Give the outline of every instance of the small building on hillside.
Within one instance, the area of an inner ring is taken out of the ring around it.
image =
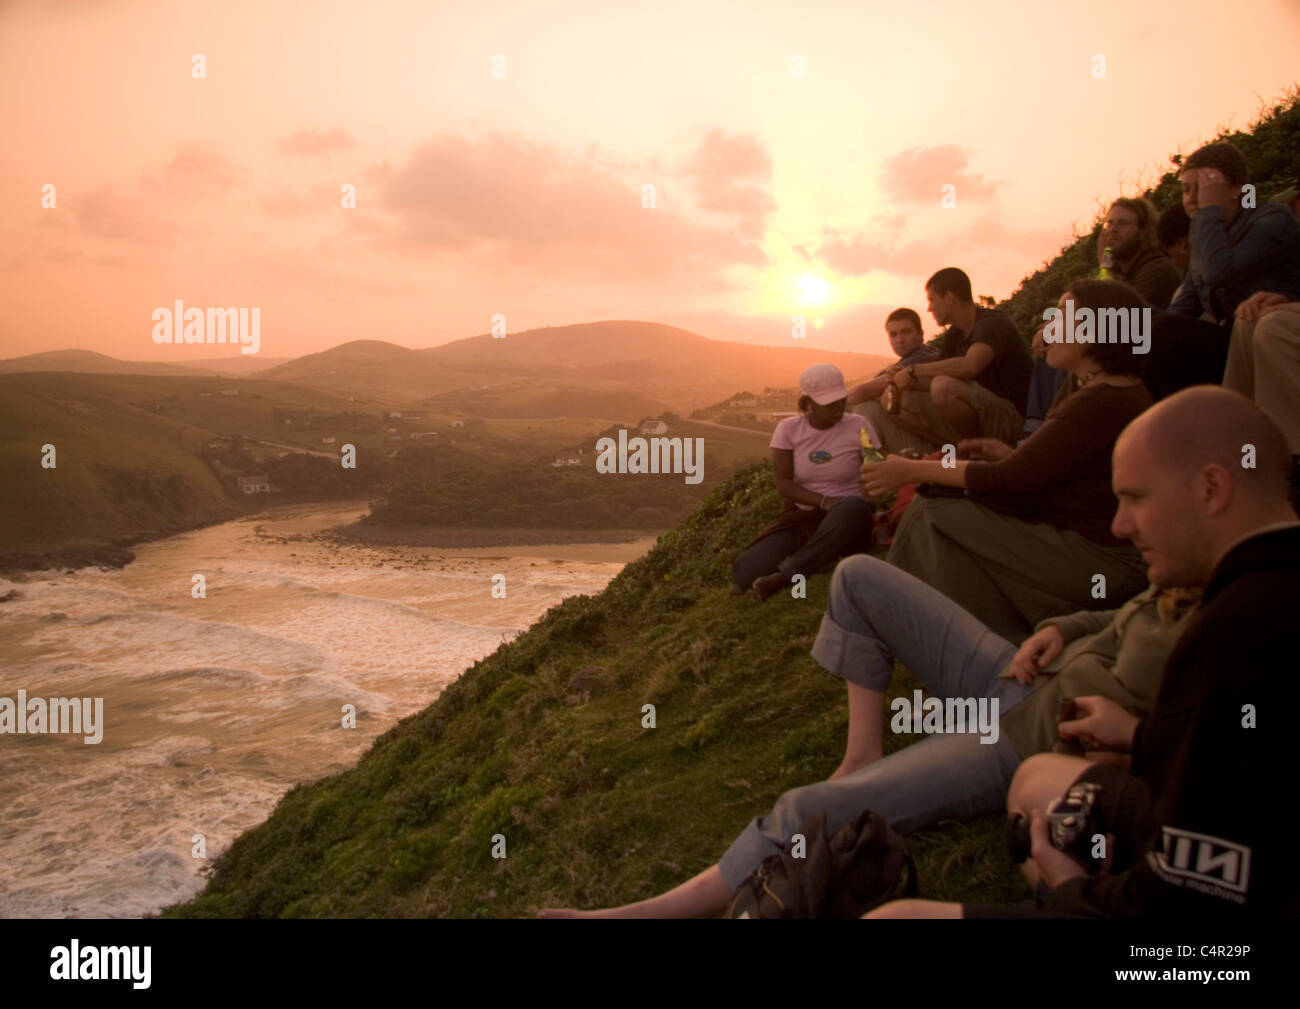
[[[651,419],[643,422],[640,426],[640,433],[647,435],[662,435],[668,431],[668,425],[661,419]]]
[[[785,420],[786,418],[796,416],[798,412],[796,411],[786,411],[784,412],[773,412],[768,414],[766,418],[774,422],[779,422]]]
[[[551,467],[575,466],[580,465],[582,460],[578,453],[571,451],[566,453],[562,453],[556,457],[555,461],[551,463]]]
[[[336,442],[336,438],[332,436],[323,436],[321,440],[321,445],[334,445]]]
[[[240,490],[244,495],[251,495],[259,493],[271,493],[271,486],[268,475],[251,475],[247,476],[238,476],[237,483]]]
[[[225,390],[221,390],[220,395],[227,397],[238,397],[240,394],[238,390],[230,389]]]
[[[421,431],[419,432],[411,432],[409,436],[410,440],[415,441],[435,439],[439,437],[439,433],[435,431]]]
[[[465,425],[465,421],[461,419],[457,419],[450,422],[450,427],[455,428],[463,428]]]
[[[752,394],[746,392],[742,392],[728,402],[729,407],[739,407],[756,406],[758,403],[758,398]]]

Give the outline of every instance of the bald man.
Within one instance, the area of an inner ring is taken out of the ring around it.
[[[1132,771],[1051,753],[1029,758],[1018,769],[1008,796],[1008,810],[1032,817],[1032,856],[1027,866],[1047,890],[1042,908],[1013,908],[912,901],[885,904],[867,917],[1295,917],[1300,915],[1300,867],[1291,833],[1290,735],[1300,703],[1296,674],[1296,602],[1300,597],[1300,524],[1287,499],[1290,452],[1280,428],[1244,396],[1219,387],[1197,386],[1166,399],[1134,420],[1115,443],[1112,482],[1119,504],[1111,530],[1136,542],[1154,583],[1165,587],[1204,585],[1203,602],[1166,664],[1153,713],[1139,720],[1102,698],[1080,698],[1087,716],[1061,725],[1062,732],[1132,755]],[[1051,846],[1043,814],[1046,804],[1076,783],[1099,785],[1097,832],[1114,835],[1111,872],[1090,877],[1081,863]]]

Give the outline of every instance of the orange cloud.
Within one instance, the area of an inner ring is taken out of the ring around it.
[[[879,175],[881,188],[890,199],[902,203],[939,205],[946,185],[954,185],[957,202],[987,202],[995,197],[997,184],[988,180],[983,175],[967,172],[967,154],[956,145],[940,145],[932,147],[914,147],[901,152],[883,162]]]
[[[173,197],[190,199],[227,189],[236,184],[244,174],[243,170],[209,147],[196,144],[188,144],[181,147],[175,156],[157,173],[145,173],[140,182],[155,194],[162,192]]]
[[[817,256],[843,275],[861,275],[878,269],[898,275],[926,277],[943,266],[956,265],[970,273],[978,290],[985,291],[1009,284],[1026,273],[1030,264],[1042,255],[1042,249],[1066,245],[1071,237],[1066,229],[1009,229],[998,215],[990,213],[981,216],[963,228],[931,238],[907,242],[873,240],[861,234],[844,235],[826,228],[829,240],[817,248]]]
[[[764,265],[768,259],[748,233],[691,222],[675,200],[673,179],[638,167],[606,165],[593,150],[577,157],[512,134],[495,134],[477,139],[443,136],[420,146],[401,167],[376,169],[377,200],[394,222],[388,240],[405,248],[483,256],[485,266],[503,262],[550,274],[635,284],[672,277],[698,276],[698,271],[715,271],[734,265]],[[642,185],[656,185],[655,208],[642,207]]]
[[[750,136],[728,137],[725,130],[715,128],[705,136],[686,170],[694,185],[700,210],[738,216],[741,234],[752,241],[761,238],[765,230],[767,215],[777,208],[776,202],[762,185],[770,181],[772,170],[771,158],[757,138]]]

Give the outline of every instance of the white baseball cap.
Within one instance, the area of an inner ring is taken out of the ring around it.
[[[799,384],[801,392],[808,396],[819,405],[827,405],[847,397],[847,391],[841,371],[835,365],[823,363],[810,366],[801,374]]]

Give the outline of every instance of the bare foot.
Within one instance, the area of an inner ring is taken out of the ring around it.
[[[568,908],[542,908],[536,914],[537,918],[559,919],[562,918],[589,918],[597,916],[594,912]]]
[[[592,910],[583,910],[568,908],[545,908],[538,910],[536,918],[558,919],[601,919],[638,917],[637,913],[631,912],[631,905],[624,907],[607,908]]]
[[[780,572],[755,579],[752,585],[752,591],[757,594],[760,600],[765,600],[774,594],[790,584],[789,578]]]

